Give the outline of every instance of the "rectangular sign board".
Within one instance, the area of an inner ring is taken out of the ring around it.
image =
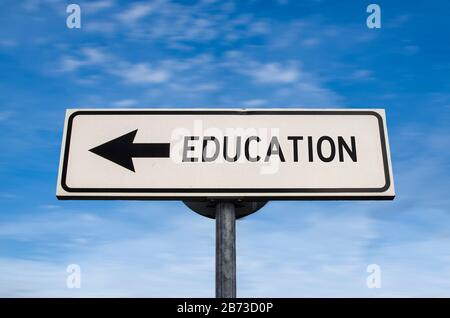
[[[66,116],[56,196],[60,199],[181,199],[236,198],[257,200],[290,199],[393,199],[395,195],[384,109],[133,109],[127,110],[69,109]]]

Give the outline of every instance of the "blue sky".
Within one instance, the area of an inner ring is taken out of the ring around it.
[[[397,198],[387,202],[271,202],[261,211],[237,222],[238,296],[278,297],[335,296],[450,296],[450,127],[450,43],[447,39],[450,26],[448,1],[373,1],[381,6],[382,29],[366,28],[366,1],[289,0],[243,1],[80,1],[82,29],[67,29],[66,0],[6,1],[0,3],[0,147],[0,296],[136,296],[140,297],[177,296],[214,296],[214,222],[189,211],[181,202],[150,202],[58,201],[55,196],[57,170],[65,109],[81,107],[121,108],[126,107],[283,107],[386,108]],[[82,288],[66,289],[66,266],[72,263],[81,265]],[[368,264],[378,264],[381,268],[381,289],[369,289],[366,285]]]

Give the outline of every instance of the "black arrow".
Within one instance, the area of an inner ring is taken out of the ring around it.
[[[138,130],[135,130],[103,144],[89,150],[92,152],[125,168],[135,172],[132,158],[169,158],[170,154],[170,143],[150,143],[146,144],[142,143],[133,143],[135,137]]]

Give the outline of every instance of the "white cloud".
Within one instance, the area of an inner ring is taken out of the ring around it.
[[[138,3],[132,4],[129,8],[117,15],[117,17],[121,22],[126,24],[130,24],[138,22],[138,20],[143,18],[148,15],[155,10],[155,8],[163,1],[156,1],[153,3]]]
[[[108,59],[108,55],[107,55],[100,50],[101,49],[87,47],[87,48],[82,49],[82,52],[86,58],[86,63],[91,64],[99,64],[104,62]]]
[[[11,39],[0,39],[0,46],[10,48],[16,47],[18,44],[19,43],[15,40]]]
[[[250,107],[256,107],[265,105],[267,102],[266,100],[260,99],[252,99],[243,102],[243,106]]]
[[[110,59],[110,56],[106,54],[101,50],[97,48],[91,47],[87,47],[82,49],[81,48],[81,53],[79,57],[67,56],[63,56],[60,62],[59,70],[62,72],[71,72],[76,71],[82,67],[96,65],[100,65],[106,62]]]
[[[324,87],[322,83],[309,74],[304,74],[304,79],[291,87],[281,88],[277,90],[274,100],[277,101],[277,106],[309,108],[320,107],[330,107],[330,105],[335,108],[342,107],[342,98],[332,90]]]
[[[60,64],[60,71],[65,72],[71,72],[76,70],[85,65],[82,60],[76,59],[72,57],[68,56],[66,56],[62,58]]]
[[[370,80],[374,79],[371,71],[366,69],[359,69],[354,71],[353,71],[350,76],[350,79],[355,80]]]
[[[264,89],[255,88],[258,93],[258,99],[266,100],[272,107],[331,107],[340,107],[342,100],[340,96],[330,89],[326,88],[323,80],[312,73],[300,68],[301,62],[296,60],[283,63],[277,62],[273,62],[263,63],[252,57],[247,54],[237,51],[229,51],[224,54],[224,58],[220,65],[224,68],[238,74],[246,76],[258,84],[273,84],[270,88],[264,85]]]
[[[170,77],[169,71],[165,69],[159,69],[145,63],[140,63],[136,64],[128,64],[121,67],[117,70],[113,71],[116,75],[124,79],[125,82],[133,84],[162,83],[168,81]]]
[[[137,101],[133,99],[121,99],[123,100],[118,100],[112,103],[112,106],[115,107],[121,108],[124,107],[124,108],[128,107],[132,107],[136,105],[137,103]]]
[[[184,4],[178,1],[160,0],[159,1],[135,3],[115,14],[113,20],[98,20],[94,22],[87,21],[86,26],[88,31],[108,34],[115,32],[125,35],[128,39],[141,41],[161,39],[164,45],[173,48],[185,49],[187,43],[205,42],[218,39],[223,43],[232,42],[243,38],[258,37],[269,33],[269,27],[265,20],[256,18],[250,14],[234,14],[234,3],[230,2],[210,1],[199,1],[192,4]]]
[[[62,296],[66,297],[77,296],[170,296],[213,296],[214,266],[214,223],[189,211],[185,207],[180,211],[181,204],[169,204],[175,213],[167,215],[167,203],[162,204],[154,203],[144,210],[142,206],[117,209],[107,219],[91,212],[66,211],[58,213],[42,213],[37,217],[16,219],[13,223],[2,223],[0,230],[0,237],[18,241],[25,245],[38,241],[41,247],[22,258],[0,258],[0,276],[0,296]],[[67,275],[65,271],[67,264],[75,263],[81,266],[82,288],[78,290],[67,289],[65,283]],[[48,259],[47,255],[54,249],[58,250],[58,256]],[[155,223],[153,217],[163,221],[159,224]]]
[[[62,207],[60,205],[50,204],[45,204],[39,207],[46,210],[50,210],[59,209]]]
[[[262,83],[291,83],[296,82],[299,78],[299,71],[297,65],[289,65],[283,66],[278,63],[269,63],[267,64],[259,64],[252,66],[248,69],[243,71],[243,73],[251,77],[256,81]]]
[[[0,291],[1,296],[59,297],[214,297],[214,221],[198,216],[178,203],[167,203],[131,204],[118,209],[109,210],[107,219],[92,212],[67,211],[63,214],[43,214],[4,224],[0,230],[0,236],[9,240],[21,239],[24,246],[37,241],[47,252],[29,253],[24,258],[0,257]],[[447,265],[449,260],[447,249],[450,237],[437,237],[420,241],[397,241],[390,239],[387,245],[380,243],[386,235],[392,236],[396,226],[393,220],[374,216],[385,208],[385,203],[370,204],[351,202],[329,205],[316,203],[273,202],[261,211],[237,222],[237,251],[238,293],[239,297],[296,297],[449,296],[450,269]],[[82,289],[69,289],[65,288],[66,266],[72,263],[81,265]],[[366,287],[366,266],[372,263],[380,264],[382,272],[382,289],[373,290]],[[59,257],[46,258],[48,251],[57,248]],[[442,212],[439,216],[440,223],[449,221],[449,216]]]
[[[307,38],[301,42],[304,47],[314,47],[321,43],[319,38]]]
[[[90,0],[90,1],[83,3],[81,3],[81,8],[82,12],[93,13],[95,13],[99,11],[111,8],[115,5],[115,1],[111,0],[102,0],[94,1]]]
[[[419,52],[420,49],[419,46],[415,45],[406,45],[404,48],[405,53],[408,55],[413,55]]]
[[[35,10],[45,4],[54,4],[60,0],[26,0],[22,2],[22,5],[25,10]]]
[[[411,20],[411,15],[407,14],[401,14],[397,16],[396,16],[390,20],[387,21],[385,25],[388,28],[398,28],[403,26],[408,22]]]
[[[81,48],[81,54],[77,57],[66,55],[60,60],[59,72],[73,72],[85,67],[99,67],[100,71],[120,77],[128,84],[148,84],[163,83],[169,80],[171,73],[171,69],[175,69],[181,65],[170,61],[162,61],[160,66],[156,67],[147,63],[131,63],[113,55],[105,53],[101,49],[92,47]],[[93,77],[78,78],[77,82],[84,84],[94,84],[99,78],[99,74]]]
[[[97,21],[89,20],[84,22],[83,30],[90,32],[108,34],[108,35],[112,34],[116,31],[117,27],[118,26],[114,23],[109,21]]]

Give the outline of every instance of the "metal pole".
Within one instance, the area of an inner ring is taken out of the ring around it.
[[[231,202],[219,202],[216,207],[216,298],[236,298],[236,264],[235,221],[235,205]]]

